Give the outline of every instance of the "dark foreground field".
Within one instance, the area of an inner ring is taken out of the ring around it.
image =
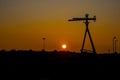
[[[22,79],[20,80],[24,79],[29,80],[27,79],[38,80],[63,80],[74,79],[89,78],[86,76],[91,75],[92,75],[91,78],[93,78],[98,75],[98,76],[102,76],[107,74],[111,74],[120,73],[120,55],[118,54],[95,54],[85,53],[85,54],[70,52],[59,52],[55,51],[51,52],[47,52],[41,51],[42,52],[24,51],[10,51],[8,52],[4,51],[0,51],[0,73],[2,74],[0,78],[2,78],[1,80],[9,78],[10,79],[17,79],[15,80]],[[85,76],[87,77],[82,77]],[[6,77],[3,77],[4,76]]]

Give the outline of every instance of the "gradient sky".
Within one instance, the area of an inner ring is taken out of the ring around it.
[[[92,18],[95,14],[97,18],[97,22],[89,21],[91,22],[89,26],[90,31],[94,42],[95,47],[98,53],[107,52],[108,52],[109,49],[112,53],[112,42],[113,36],[116,36],[118,40],[117,45],[117,51],[120,52],[120,23],[120,0],[0,0],[0,49],[10,50],[13,49],[20,50],[18,49],[29,50],[29,49],[36,50],[41,50],[43,47],[43,42],[42,38],[44,37],[46,38],[45,42],[45,46],[46,50],[51,51],[56,49],[57,50],[62,50],[61,47],[62,44],[67,44],[67,50],[72,51],[79,52],[81,48],[85,29],[85,24],[82,23],[84,22],[68,22],[68,19],[70,19],[74,17],[84,17],[86,13],[89,13]],[[85,48],[87,49],[91,49],[91,46],[89,42],[89,39],[86,40]]]

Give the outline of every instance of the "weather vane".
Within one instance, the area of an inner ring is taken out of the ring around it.
[[[82,46],[81,53],[84,53],[83,49],[84,51],[84,46],[87,33],[88,33],[88,35],[90,39],[91,45],[92,45],[93,53],[97,54],[96,53],[96,50],[94,46],[92,38],[88,27],[90,19],[91,20],[96,21],[96,16],[92,17],[94,18],[89,18],[89,14],[87,14],[86,13],[85,18],[73,18],[67,21],[86,21],[84,22],[86,26],[86,29],[84,37]]]

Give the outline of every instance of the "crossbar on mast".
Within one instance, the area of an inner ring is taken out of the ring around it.
[[[94,18],[89,18],[89,14],[87,14],[86,13],[85,18],[73,18],[67,21],[85,21],[86,29],[84,37],[82,46],[81,53],[85,53],[82,51],[84,50],[84,46],[87,33],[88,33],[88,35],[90,39],[91,45],[92,45],[93,53],[97,54],[96,53],[96,50],[94,46],[92,38],[88,27],[89,23],[89,19],[90,20],[96,21],[96,16],[92,17]]]

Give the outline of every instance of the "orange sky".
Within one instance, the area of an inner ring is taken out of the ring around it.
[[[92,18],[95,14],[97,18],[96,22],[91,21],[89,27],[94,43],[96,49],[98,53],[106,52],[110,49],[111,53],[112,51],[112,40],[113,36],[116,36],[118,40],[117,45],[117,51],[120,52],[120,44],[119,40],[120,38],[120,34],[119,29],[120,31],[120,25],[119,21],[120,17],[120,4],[119,6],[120,2],[119,0],[0,0],[0,49],[4,49],[8,50],[15,49],[19,50],[20,49],[28,50],[31,49],[39,51],[37,50],[42,50],[43,46],[43,42],[42,38],[44,37],[46,38],[45,42],[45,46],[46,50],[50,51],[53,50],[62,50],[61,47],[62,44],[67,44],[67,50],[72,51],[79,52],[81,48],[85,29],[85,24],[82,23],[84,22],[68,22],[68,19],[70,19],[74,17],[84,17],[86,13],[89,13]],[[85,46],[86,49],[91,49],[90,47],[89,40],[87,40]]]

